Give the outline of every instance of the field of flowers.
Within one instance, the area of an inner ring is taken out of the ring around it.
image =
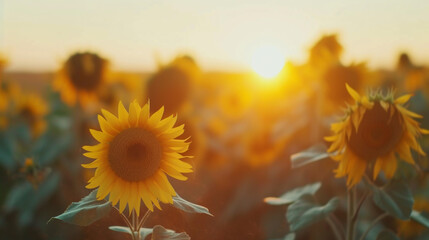
[[[337,34],[320,36],[310,48],[305,63],[287,62],[278,75],[266,82],[254,73],[202,72],[197,59],[189,55],[180,55],[159,66],[156,72],[141,73],[112,71],[109,64],[114,60],[90,49],[66,55],[55,73],[27,73],[8,70],[8,57],[0,57],[0,239],[112,239],[152,240],[181,239],[278,239],[289,240],[312,239],[360,240],[411,239],[418,240],[429,239],[429,166],[426,154],[429,150],[429,81],[429,68],[406,53],[398,55],[395,66],[388,69],[372,69],[364,62],[349,63],[343,60],[343,48]]]

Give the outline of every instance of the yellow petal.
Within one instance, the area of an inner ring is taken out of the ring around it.
[[[404,104],[409,101],[412,96],[412,94],[407,94],[405,95],[404,95],[394,100],[394,103],[397,104]]]
[[[388,158],[384,159],[382,168],[387,178],[389,178],[389,179],[393,177],[396,171],[397,167],[397,161],[395,156],[393,155],[395,154],[390,154]]]
[[[112,136],[108,135],[108,134],[97,130],[91,129],[90,130],[91,135],[95,138],[93,139],[95,139],[99,142],[101,143],[108,142],[112,139]]]
[[[150,105],[148,100],[148,103],[147,103],[142,107],[139,118],[139,124],[142,125],[148,121],[150,116]]]
[[[106,148],[107,148],[108,145],[100,143],[101,144],[97,144],[92,146],[83,146],[82,148],[87,151],[100,151]]]
[[[161,119],[163,115],[164,111],[164,107],[163,106],[151,116],[150,117],[148,121],[150,125],[155,126],[157,126]]]
[[[141,110],[137,102],[135,101],[131,103],[129,107],[129,122],[132,127],[133,127],[137,126],[138,122],[138,120],[140,113]]]
[[[121,125],[118,118],[114,115],[108,111],[104,109],[101,110],[103,115],[106,119],[110,126],[116,130],[117,132],[121,130],[122,130]]]
[[[111,135],[115,135],[119,132],[117,131],[112,127],[111,128],[110,124],[106,121],[107,120],[100,115],[98,115],[98,119],[100,127],[102,131],[107,133]]]
[[[359,102],[361,98],[358,92],[356,91],[352,88],[346,83],[346,88],[351,97],[356,101]]]
[[[90,163],[86,164],[81,164],[82,167],[91,169],[92,168],[98,168],[100,164],[100,160],[98,159]]]
[[[123,104],[122,105],[122,101],[119,101],[118,106],[118,112],[119,120],[121,124],[125,124],[128,128],[129,125],[128,120],[128,113]]]
[[[145,205],[149,210],[153,212],[153,207],[151,199],[149,192],[149,191],[144,183],[145,182],[139,182],[139,194]]]

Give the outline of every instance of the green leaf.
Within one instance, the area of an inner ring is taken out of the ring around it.
[[[40,165],[45,166],[50,164],[56,160],[60,155],[67,151],[72,142],[72,138],[70,134],[68,136],[67,134],[59,136],[56,136],[51,133],[47,133],[42,135],[38,141],[34,145],[33,149],[33,153],[36,157]]]
[[[9,170],[11,170],[15,167],[16,163],[14,159],[14,154],[13,154],[15,139],[11,139],[11,137],[13,138],[14,136],[9,136],[12,134],[0,133],[0,165],[4,167]]]
[[[286,215],[286,217],[290,225],[290,229],[294,232],[310,225],[325,218],[332,212],[336,209],[339,203],[339,199],[336,197],[332,199],[326,204],[322,206],[315,202],[313,196],[309,195],[304,195],[298,200],[291,204],[288,208]]]
[[[400,240],[398,236],[393,232],[389,230],[385,229],[381,231],[377,236],[376,240]]]
[[[292,190],[285,193],[279,197],[268,197],[264,199],[265,202],[271,205],[282,205],[289,204],[297,200],[302,196],[307,194],[312,195],[313,195],[319,190],[321,186],[321,182],[315,182],[317,183],[309,184],[307,185],[302,187],[296,188]]]
[[[110,226],[109,229],[113,231],[124,233],[126,233],[132,235],[132,233],[129,227],[119,226]],[[152,234],[153,230],[152,228],[141,228],[139,232],[140,234],[140,239],[144,240],[145,238],[151,234]],[[136,233],[137,232],[133,233],[136,234]]]
[[[373,200],[376,205],[383,210],[393,216],[401,219],[406,220],[410,218],[411,213],[413,205],[413,199],[411,191],[409,188],[408,184],[402,181],[394,180],[386,185],[380,188],[372,184],[369,185],[373,192]]]
[[[11,191],[7,197],[4,205],[4,209],[9,212],[15,210],[19,212],[18,218],[18,222],[20,226],[26,226],[30,224],[37,209],[51,197],[55,192],[58,186],[60,179],[60,174],[53,172],[36,188],[29,182],[25,181],[13,187]]]
[[[97,200],[96,198],[97,190],[93,190],[90,194],[83,198],[78,202],[74,202],[68,207],[64,213],[50,219],[49,222],[53,219],[58,219],[63,221],[69,223],[81,226],[87,226],[107,215],[110,211],[112,207],[110,202],[103,200]]]
[[[291,160],[292,168],[297,168],[308,164],[311,163],[325,159],[329,157],[326,146],[322,143],[319,143],[305,150],[295,154],[291,155]]]
[[[188,213],[201,213],[213,216],[206,207],[192,203],[182,198],[177,194],[177,195],[173,197],[173,206],[176,208]]]
[[[413,209],[410,217],[415,221],[421,224],[427,228],[429,228],[429,214],[425,212],[421,212],[414,210]]]
[[[176,232],[172,230],[166,229],[160,225],[156,225],[153,229],[152,238],[152,240],[189,240],[191,239],[187,233],[186,232],[176,233]]]

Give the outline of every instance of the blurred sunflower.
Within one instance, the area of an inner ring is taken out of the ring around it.
[[[7,122],[6,111],[8,107],[9,103],[9,99],[7,94],[0,88],[0,129],[4,129],[7,125]]]
[[[254,133],[256,132],[252,132],[250,138],[245,141],[245,158],[248,164],[253,167],[258,167],[265,166],[275,161],[277,157],[279,157],[285,148],[286,143],[284,139],[279,140],[274,142],[273,134],[266,130],[265,131]]]
[[[186,56],[180,56],[174,59],[171,63],[161,67],[158,72],[149,79],[145,87],[147,97],[150,101],[154,109],[158,109],[162,106],[164,106],[166,115],[168,115],[179,112],[183,112],[189,109],[194,87],[196,80],[200,74],[199,68],[193,58]]]
[[[0,84],[2,81],[2,77],[3,79],[2,75],[4,68],[7,66],[8,62],[7,58],[1,54],[0,55]]]
[[[397,153],[402,160],[411,164],[415,164],[410,151],[410,147],[421,155],[426,155],[415,138],[423,134],[428,134],[429,131],[419,127],[419,123],[412,118],[421,118],[421,116],[406,109],[403,105],[410,99],[411,95],[405,95],[395,99],[390,91],[386,96],[378,92],[365,96],[361,96],[353,89],[350,86],[346,85],[347,90],[355,101],[355,103],[347,109],[345,118],[340,122],[331,125],[331,129],[335,134],[324,139],[332,143],[327,152],[334,152],[333,159],[339,162],[339,166],[335,171],[337,177],[341,177],[348,176],[347,185],[350,187],[358,183],[364,174],[367,166],[373,167],[373,176],[374,180],[382,169],[387,178],[392,178],[396,172],[397,166],[397,161],[395,153]]]
[[[410,219],[411,220],[397,220],[397,229],[398,235],[402,238],[411,238],[419,236],[427,229],[424,226],[419,223],[415,221]],[[429,202],[427,198],[423,196],[419,196],[414,199],[413,209],[418,211],[421,212],[429,212]]]
[[[166,203],[173,203],[172,196],[176,195],[175,191],[169,182],[166,174],[181,181],[188,178],[181,174],[192,172],[192,166],[180,159],[185,157],[181,154],[187,151],[190,143],[185,140],[176,139],[184,132],[184,125],[174,127],[177,117],[172,115],[162,120],[164,108],[160,109],[151,116],[148,103],[141,107],[135,100],[130,104],[128,113],[121,101],[118,106],[118,117],[107,111],[102,109],[103,116],[98,116],[101,131],[91,129],[90,132],[99,144],[92,146],[83,146],[88,152],[83,155],[96,160],[88,164],[83,164],[83,168],[96,168],[95,175],[89,180],[88,189],[98,188],[97,199],[103,199],[109,194],[109,200],[115,206],[119,201],[119,209],[122,214],[128,203],[130,215],[133,209],[139,214],[141,199],[147,208],[153,211],[153,204],[160,209],[159,201]]]
[[[75,105],[76,101],[80,101],[82,105],[97,99],[97,92],[104,82],[107,68],[107,60],[94,53],[88,52],[84,52],[82,53],[76,53],[70,56],[58,74],[57,78],[54,80],[53,85],[55,89],[61,92],[61,96],[63,100],[70,105]]]
[[[18,116],[30,127],[33,136],[39,136],[46,129],[46,125],[45,116],[48,111],[48,106],[46,102],[41,98],[37,95],[33,94],[26,94],[22,93],[16,101],[17,103],[17,107],[16,112]]]

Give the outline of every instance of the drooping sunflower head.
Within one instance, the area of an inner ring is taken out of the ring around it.
[[[54,82],[54,86],[57,90],[61,91],[61,95],[64,101],[71,105],[75,104],[77,100],[83,103],[87,103],[95,98],[97,92],[105,80],[105,76],[107,65],[107,60],[94,53],[88,52],[79,52],[70,56],[64,64],[63,68],[60,71],[57,78]]]
[[[121,214],[128,204],[130,214],[134,209],[139,215],[141,200],[147,208],[153,211],[153,204],[160,209],[159,201],[166,203],[172,203],[172,197],[176,195],[175,191],[169,182],[167,176],[180,180],[188,179],[182,173],[192,172],[192,166],[180,159],[186,158],[182,154],[187,151],[190,143],[185,140],[176,139],[184,132],[184,125],[175,127],[177,116],[172,116],[162,119],[164,108],[162,107],[151,116],[148,103],[141,107],[135,100],[129,107],[128,112],[120,101],[118,111],[118,117],[103,109],[102,114],[98,116],[101,131],[90,130],[92,135],[99,143],[93,146],[83,146],[88,152],[83,155],[96,160],[90,163],[81,165],[86,168],[96,168],[95,174],[89,181],[87,188],[98,188],[97,199],[103,199],[108,196],[113,205],[119,204]]]
[[[348,177],[347,182],[348,186],[352,186],[358,183],[365,173],[367,167],[372,168],[374,180],[382,169],[387,178],[392,178],[396,172],[397,166],[397,156],[402,160],[414,165],[414,160],[411,154],[411,149],[424,156],[425,154],[416,139],[422,134],[428,134],[429,131],[419,127],[419,123],[413,118],[421,118],[421,116],[406,109],[403,105],[410,99],[411,95],[404,95],[394,100],[392,91],[385,95],[379,91],[361,97],[354,89],[346,85],[348,92],[356,102],[346,110],[346,115],[340,122],[332,124],[331,129],[335,134],[324,139],[332,143],[328,151],[333,153],[333,159],[339,162],[339,166],[335,171],[337,177]]]

